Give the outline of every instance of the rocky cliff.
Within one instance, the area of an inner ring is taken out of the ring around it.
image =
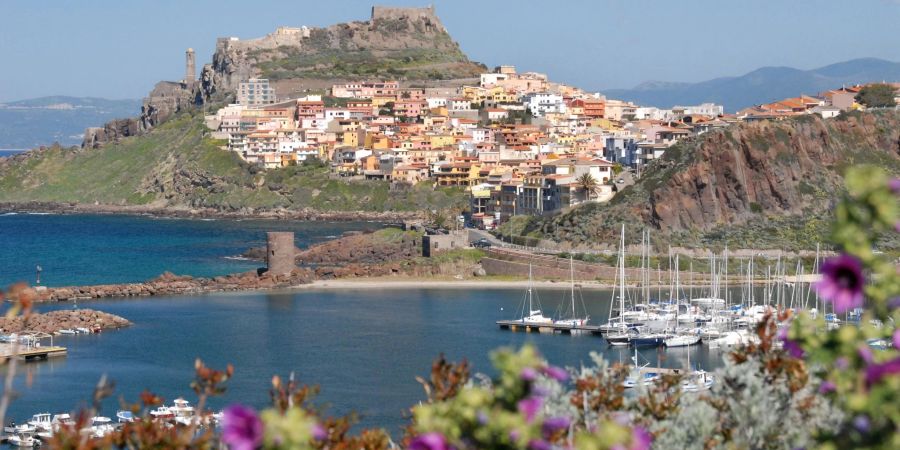
[[[252,77],[262,77],[271,79],[279,95],[297,92],[310,87],[301,80],[319,80],[316,86],[325,86],[332,81],[363,78],[412,80],[429,79],[450,79],[474,77],[485,70],[484,66],[470,61],[444,27],[433,8],[392,8],[375,6],[369,20],[337,24],[322,28],[310,27],[279,27],[272,33],[260,38],[242,40],[235,37],[218,38],[211,64],[204,65],[197,80],[182,82],[159,82],[144,101],[140,118],[113,121],[102,127],[87,129],[82,147],[95,148],[122,138],[143,133],[178,113],[206,103],[224,101],[232,97],[240,82]]]
[[[873,113],[851,113],[835,119],[824,120],[814,115],[785,121],[746,123],[706,134],[670,148],[661,159],[652,164],[637,184],[623,190],[610,204],[585,206],[551,219],[531,223],[525,231],[577,244],[598,241],[614,242],[621,222],[627,224],[637,240],[642,227],[630,225],[640,223],[671,244],[692,244],[730,241],[733,247],[755,248],[808,246],[826,238],[829,213],[843,189],[843,171],[851,164],[874,163],[900,176],[900,113],[892,110]]]

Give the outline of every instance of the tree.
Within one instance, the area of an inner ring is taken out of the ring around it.
[[[897,94],[893,86],[886,84],[877,83],[868,85],[862,88],[855,98],[856,101],[868,107],[892,107],[896,106],[895,98]]]
[[[583,190],[586,194],[586,200],[591,200],[598,186],[597,180],[589,173],[585,173],[580,176],[576,179],[577,186]]]

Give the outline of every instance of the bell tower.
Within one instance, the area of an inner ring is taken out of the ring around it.
[[[188,48],[185,53],[185,77],[183,81],[186,86],[192,86],[196,80],[195,63],[195,56],[193,48]]]

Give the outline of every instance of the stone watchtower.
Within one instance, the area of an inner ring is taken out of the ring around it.
[[[185,53],[186,60],[185,65],[185,73],[184,84],[188,86],[192,86],[196,79],[195,62],[195,54],[193,48],[188,48]]]
[[[267,268],[267,272],[272,275],[282,275],[289,274],[295,267],[295,253],[294,232],[267,232],[267,251],[266,256]]]

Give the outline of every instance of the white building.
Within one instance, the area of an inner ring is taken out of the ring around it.
[[[552,93],[532,93],[524,96],[522,102],[529,108],[533,116],[540,117],[550,113],[566,113],[566,106],[561,95]]]
[[[276,97],[274,88],[270,87],[268,79],[263,79],[251,78],[240,83],[237,92],[237,100],[239,104],[248,106],[272,104],[276,103]]]

